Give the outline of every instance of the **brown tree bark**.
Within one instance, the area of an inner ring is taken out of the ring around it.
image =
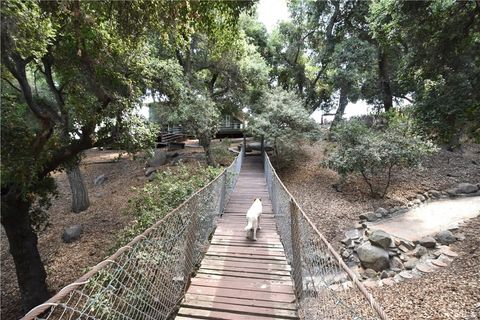
[[[330,127],[330,131],[332,131],[338,124],[341,121],[347,105],[348,103],[347,93],[348,93],[346,88],[342,87],[340,90],[340,92],[339,105],[336,111],[335,116]]]
[[[72,211],[76,213],[82,212],[88,208],[90,204],[89,200],[88,191],[86,187],[83,179],[82,174],[78,165],[77,165],[67,172],[69,182],[72,195]]]
[[[379,48],[378,57],[379,77],[382,96],[384,108],[385,112],[387,112],[393,108],[393,98],[392,91],[390,85],[390,81],[388,63],[388,57],[383,49]]]
[[[37,237],[31,225],[29,211],[31,203],[23,199],[19,192],[11,189],[6,195],[2,194],[2,205],[1,222],[7,236],[9,244],[9,250],[13,258],[16,269],[18,284],[22,300],[22,308],[25,313],[34,307],[46,301],[50,295],[47,288],[46,281],[46,273],[37,246]]]

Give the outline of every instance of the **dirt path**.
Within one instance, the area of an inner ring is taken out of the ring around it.
[[[403,205],[409,200],[415,199],[415,195],[432,189],[445,190],[461,182],[476,183],[480,182],[480,145],[467,146],[463,154],[441,151],[424,163],[424,170],[403,170],[396,173],[389,193],[386,199],[380,200],[371,199],[368,194],[368,188],[361,179],[349,178],[343,192],[337,192],[331,185],[337,183],[337,175],[332,171],[318,166],[323,157],[324,143],[320,142],[312,146],[304,146],[304,156],[292,166],[280,172],[281,178],[306,212],[314,221],[321,232],[338,248],[345,231],[351,229],[358,221],[359,214],[382,207]],[[460,255],[450,266],[437,272],[418,279],[409,280],[393,286],[374,289],[373,294],[384,307],[390,319],[480,319],[480,216],[470,220],[457,231],[465,235],[466,239],[452,245],[452,249]]]

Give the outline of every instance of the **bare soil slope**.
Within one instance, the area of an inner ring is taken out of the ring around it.
[[[319,166],[325,146],[325,141],[304,148],[305,156],[290,167],[281,171],[280,175],[286,186],[297,199],[303,208],[313,219],[319,229],[337,249],[346,230],[353,228],[358,219],[359,214],[378,208],[404,204],[418,193],[433,189],[444,190],[461,182],[478,183],[480,179],[480,146],[476,145],[467,146],[464,153],[454,153],[443,150],[426,161],[423,170],[413,169],[399,171],[394,176],[392,185],[386,199],[371,199],[366,185],[360,178],[350,178],[342,192],[338,192],[331,186],[337,182],[337,173]],[[389,287],[374,289],[374,295],[384,307],[390,319],[480,319],[480,216],[469,221],[457,231],[465,234],[466,239],[451,246],[459,255],[450,266],[420,279],[414,279]]]

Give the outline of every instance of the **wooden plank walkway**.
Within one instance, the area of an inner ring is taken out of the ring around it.
[[[195,319],[253,320],[284,319],[298,319],[293,284],[290,274],[290,267],[286,260],[283,247],[276,229],[271,202],[269,198],[263,170],[263,164],[260,156],[245,157],[238,181],[212,239],[211,244],[196,276],[192,280],[177,316],[176,320]],[[262,229],[257,232],[257,241],[247,239],[244,229],[246,225],[246,212],[256,197],[262,198],[263,210],[261,221]]]

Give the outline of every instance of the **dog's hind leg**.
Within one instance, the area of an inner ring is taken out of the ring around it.
[[[261,220],[261,218],[259,215],[258,220],[257,229],[260,230],[261,230],[260,224]]]

